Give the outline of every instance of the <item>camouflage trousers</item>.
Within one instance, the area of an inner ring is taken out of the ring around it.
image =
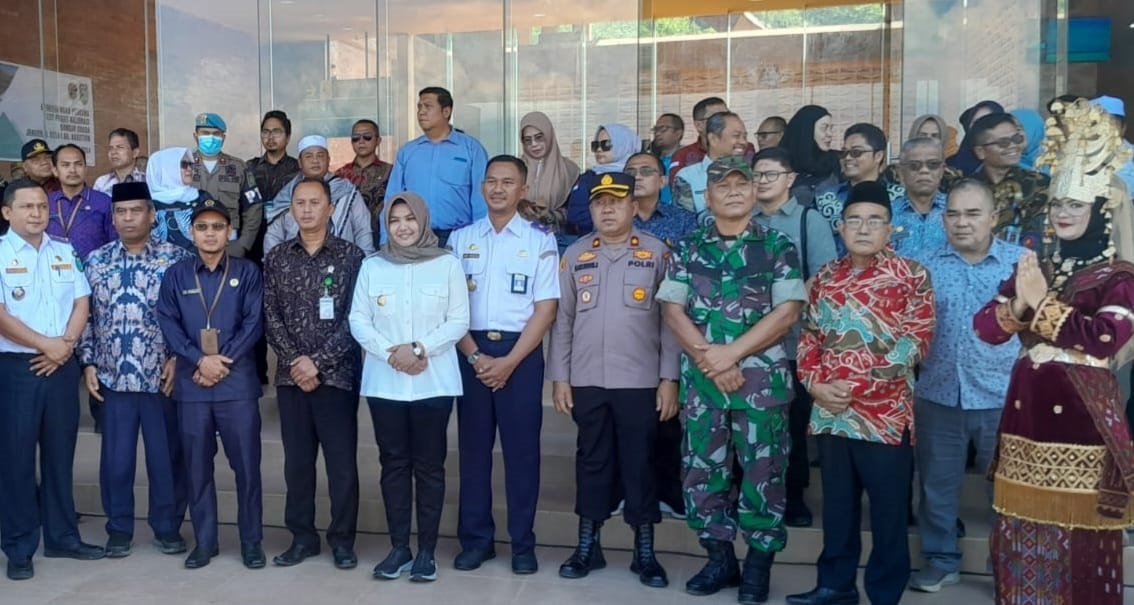
[[[790,447],[788,405],[764,409],[722,409],[688,405],[681,411],[684,428],[683,447],[684,493],[688,524],[700,537],[733,542],[738,526],[749,546],[763,552],[778,552],[786,546],[787,534],[783,521],[786,499],[785,477]],[[733,480],[734,458],[744,473],[739,482]]]

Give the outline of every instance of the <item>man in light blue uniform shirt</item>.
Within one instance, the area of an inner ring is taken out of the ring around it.
[[[898,170],[905,189],[905,195],[892,202],[892,221],[893,229],[891,239],[895,252],[901,256],[910,257],[925,251],[936,250],[946,243],[944,219],[947,197],[939,190],[945,171],[944,151],[939,139],[920,137],[911,139],[904,143],[901,150]]]
[[[35,182],[21,179],[9,185],[4,192],[2,214],[11,229],[0,241],[0,376],[4,377],[0,406],[0,545],[7,558],[7,577],[12,580],[27,580],[34,576],[32,558],[38,548],[42,529],[45,558],[99,559],[105,555],[103,548],[83,543],[76,522],[72,483],[79,414],[78,392],[79,366],[73,353],[88,319],[90,288],[70,245],[45,235],[49,214],[47,195]]]
[[[523,160],[503,154],[489,161],[482,187],[488,203],[488,216],[454,233],[448,247],[459,257],[467,280],[470,312],[469,332],[458,343],[464,395],[457,400],[460,479],[458,534],[462,550],[453,564],[457,570],[472,570],[495,556],[492,493],[493,446],[499,429],[504,466],[508,532],[512,542],[512,571],[518,574],[536,573],[534,521],[538,501],[544,365],[542,341],[555,318],[560,294],[558,248],[555,238],[543,225],[523,219],[516,210],[527,192],[527,170]]]
[[[387,186],[386,200],[390,200],[398,193],[412,191],[422,196],[429,207],[433,229],[444,248],[451,231],[469,225],[486,215],[485,201],[481,189],[487,162],[487,153],[478,140],[452,127],[450,121],[453,108],[453,98],[448,90],[438,87],[428,87],[420,90],[416,116],[424,134],[399,148]]]
[[[923,495],[919,520],[924,566],[910,577],[911,589],[936,593],[942,586],[958,583],[961,558],[956,525],[970,440],[975,445],[978,470],[983,474],[988,467],[997,443],[997,431],[1012,367],[1020,349],[1017,340],[996,346],[983,343],[972,328],[972,317],[991,298],[997,296],[999,285],[1013,274],[1013,267],[1026,249],[994,238],[992,232],[997,220],[993,193],[984,183],[964,179],[950,191],[944,220],[948,241],[943,247],[924,251],[915,258],[930,271],[939,326],[929,352],[921,364],[915,391],[915,416],[917,424],[916,454]]]

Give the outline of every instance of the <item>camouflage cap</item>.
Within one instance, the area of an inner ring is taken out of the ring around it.
[[[707,178],[708,182],[713,183],[720,181],[733,172],[740,172],[747,180],[752,180],[753,176],[752,169],[744,158],[739,156],[729,155],[713,161],[707,169]]]

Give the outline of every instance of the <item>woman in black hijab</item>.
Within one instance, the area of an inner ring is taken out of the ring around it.
[[[839,177],[840,170],[837,152],[831,150],[834,132],[831,114],[823,107],[815,105],[807,105],[798,110],[788,123],[783,139],[779,145],[787,150],[791,158],[792,168],[798,175],[791,191],[799,203],[807,206],[813,204],[815,192],[829,181],[833,185]]]

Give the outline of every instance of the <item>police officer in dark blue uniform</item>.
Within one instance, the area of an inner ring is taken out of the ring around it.
[[[166,342],[177,357],[173,398],[177,401],[183,452],[186,461],[189,506],[197,544],[184,563],[190,569],[203,567],[218,553],[217,516],[214,476],[214,461],[218,431],[236,481],[238,504],[238,522],[243,563],[250,569],[262,568],[266,563],[262,546],[262,511],[260,418],[258,400],[262,393],[252,349],[263,330],[263,289],[260,271],[251,261],[230,256],[225,250],[232,227],[227,207],[209,198],[196,207],[191,214],[191,230],[199,256],[179,262],[167,271],[159,295],[157,315]]]
[[[461,261],[467,280],[470,303],[470,331],[457,345],[466,362],[461,364],[464,395],[458,401],[460,488],[458,535],[463,549],[453,564],[459,570],[473,570],[495,555],[493,540],[495,529],[492,513],[492,451],[499,428],[504,461],[509,533],[512,541],[512,570],[519,575],[538,571],[533,528],[539,489],[540,439],[544,362],[541,343],[555,316],[559,297],[557,240],[544,227],[521,218],[516,209],[526,193],[527,168],[522,160],[504,154],[489,160],[482,188],[489,215],[451,234],[448,244]]]
[[[12,581],[33,578],[32,557],[38,547],[42,528],[45,558],[99,559],[105,555],[103,548],[81,542],[76,520],[72,487],[72,470],[79,418],[78,387],[80,368],[73,354],[88,318],[90,288],[70,245],[45,235],[49,214],[47,194],[31,180],[19,180],[6,187],[1,213],[11,229],[0,241],[0,376],[4,376],[4,387],[0,392],[0,547],[8,558],[7,575]],[[37,448],[39,479],[37,483]]]

